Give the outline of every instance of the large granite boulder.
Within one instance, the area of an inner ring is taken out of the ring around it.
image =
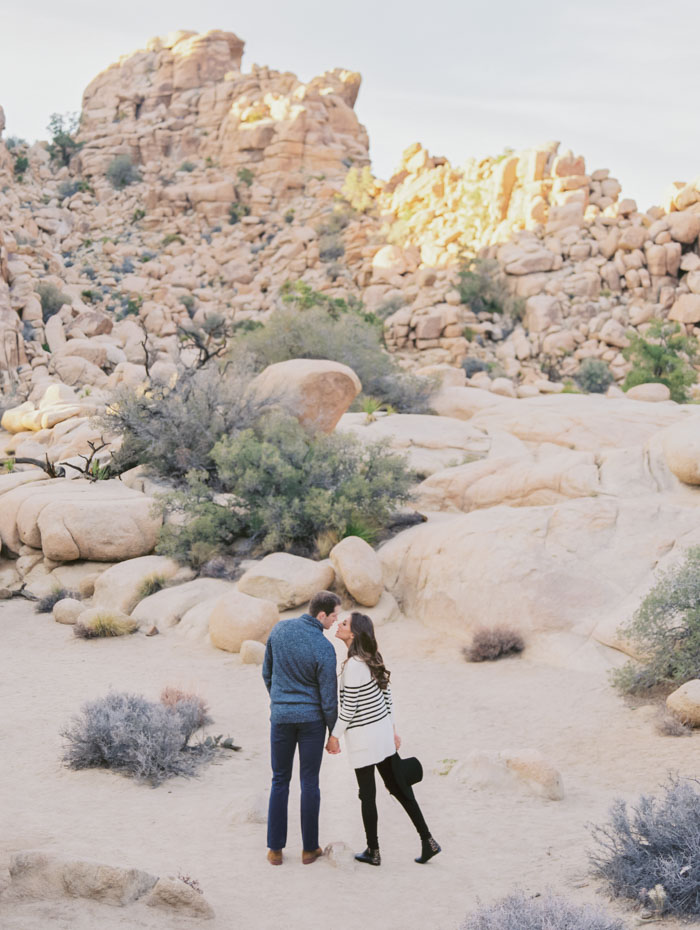
[[[239,652],[243,643],[247,640],[266,641],[270,631],[279,619],[279,611],[273,602],[238,592],[230,592],[219,598],[214,604],[209,617],[209,631],[211,642],[215,647],[230,652]]]
[[[334,579],[334,568],[327,562],[320,562],[282,552],[270,554],[247,570],[238,581],[238,590],[245,594],[275,602],[280,610],[297,607],[305,604],[319,591],[328,589]]]

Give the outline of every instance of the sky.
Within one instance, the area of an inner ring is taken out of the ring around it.
[[[398,164],[402,150],[416,141],[459,166],[467,157],[499,154],[506,146],[517,150],[555,139],[585,158],[588,171],[607,167],[642,209],[660,202],[670,182],[700,176],[700,127],[696,101],[700,71],[700,4],[695,0],[592,0],[577,5],[555,0],[358,0],[344,3],[316,0],[278,0],[241,3],[232,0],[35,0],[0,0],[3,26],[0,36],[0,102],[6,113],[6,137],[45,138],[50,113],[80,110],[82,92],[92,78],[123,54],[142,48],[149,38],[177,29],[233,31],[246,42],[243,71],[255,63],[295,73],[304,81],[335,66],[360,71],[364,80],[355,110],[369,131],[373,169],[377,176],[388,179]]]

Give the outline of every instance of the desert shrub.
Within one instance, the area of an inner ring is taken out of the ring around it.
[[[80,599],[80,594],[69,590],[62,586],[56,585],[49,594],[38,600],[35,605],[36,612],[41,613],[51,613],[56,603],[65,598],[69,598]]]
[[[94,616],[87,623],[76,622],[73,627],[74,635],[78,638],[87,639],[116,637],[135,633],[139,627],[138,622],[128,617],[124,617],[107,610]]]
[[[580,386],[582,390],[591,393],[605,393],[610,385],[614,380],[612,373],[604,360],[596,358],[585,358],[581,364],[578,372],[575,377],[576,383]]]
[[[640,661],[632,660],[612,674],[613,683],[622,691],[628,693],[641,693],[659,687],[669,690],[700,676],[700,546],[689,550],[683,561],[662,575],[640,604],[629,622],[620,627],[619,635],[632,643],[636,654],[644,657]]]
[[[172,686],[166,686],[162,691],[159,698],[160,702],[166,707],[172,708],[183,702],[191,704],[193,709],[198,711],[198,717],[195,715],[195,720],[200,728],[212,721],[209,715],[209,708],[207,702],[199,695],[193,692],[187,692]]]
[[[27,156],[19,154],[14,157],[13,170],[16,178],[21,181],[29,166],[29,160]]]
[[[144,579],[139,586],[137,594],[140,601],[156,593],[166,587],[167,583],[167,578],[159,574],[155,574]]]
[[[332,262],[342,257],[345,253],[345,248],[341,238],[335,234],[325,234],[320,236],[319,241],[319,257],[322,262]]]
[[[244,217],[250,215],[250,208],[249,206],[238,201],[230,203],[228,214],[229,214],[229,223],[233,225],[239,222]]]
[[[193,162],[186,160],[181,163],[179,170],[185,172],[190,173],[195,170],[196,166]]]
[[[253,182],[254,178],[254,174],[252,170],[246,167],[244,167],[239,169],[237,173],[237,177],[239,181],[247,186],[251,186]]]
[[[71,158],[83,145],[77,142],[76,137],[80,123],[80,115],[76,113],[67,113],[63,114],[53,113],[50,117],[49,123],[47,128],[51,135],[51,141],[47,148],[52,162],[60,167],[68,166]]]
[[[242,361],[222,372],[215,364],[196,370],[182,369],[174,386],[153,383],[146,392],[124,387],[115,393],[104,417],[105,427],[123,437],[122,447],[114,456],[113,465],[118,472],[138,464],[147,464],[159,475],[181,481],[190,470],[212,473],[216,470],[211,451],[221,436],[233,434],[252,425],[265,406],[246,391],[252,374]]]
[[[528,896],[520,890],[490,906],[482,907],[467,917],[461,925],[459,930],[625,930],[622,922],[612,917],[598,907],[570,902],[563,898],[548,893],[534,897]]]
[[[65,294],[54,284],[47,282],[40,282],[35,289],[39,297],[41,304],[43,321],[47,322],[49,318],[59,311],[63,305],[71,303],[71,298]]]
[[[700,917],[700,795],[696,782],[672,777],[663,788],[660,796],[642,796],[629,810],[626,803],[618,798],[611,807],[609,823],[591,828],[596,847],[590,856],[593,873],[604,881],[614,896],[628,898],[661,914],[672,914],[681,917]]]
[[[481,359],[474,357],[466,357],[462,362],[462,367],[466,374],[467,378],[471,378],[476,373],[484,371],[488,372],[490,365]]]
[[[430,409],[430,400],[437,386],[431,381],[403,371],[396,360],[386,352],[381,343],[381,328],[366,317],[359,304],[337,298],[326,298],[326,302],[316,302],[316,292],[304,290],[289,309],[284,308],[272,315],[262,328],[241,335],[234,346],[234,354],[242,350],[252,355],[255,366],[260,369],[274,363],[296,358],[328,359],[346,364],[356,372],[365,392],[390,405],[400,412],[424,413]]]
[[[693,366],[697,358],[697,340],[684,335],[677,323],[670,323],[655,319],[651,321],[649,328],[644,336],[632,331],[630,335],[630,345],[623,350],[623,356],[633,364],[623,384],[623,390],[645,383],[661,383],[666,385],[671,393],[671,399],[679,403],[688,402],[688,387],[696,382],[697,374]]]
[[[63,757],[63,762],[73,769],[106,768],[158,785],[167,778],[178,775],[190,776],[195,774],[199,765],[211,757],[211,750],[203,744],[190,746],[189,741],[197,730],[210,721],[206,715],[203,720],[199,700],[183,699],[169,706],[149,701],[140,696],[126,693],[112,693],[104,697],[85,703],[80,712],[62,732],[67,744]]]
[[[461,265],[458,273],[459,281],[457,288],[462,303],[467,305],[475,313],[486,312],[505,315],[518,320],[523,316],[524,301],[510,293],[505,282],[505,277],[497,261],[485,259],[475,259]]]
[[[181,245],[184,244],[184,239],[179,234],[175,233],[170,233],[163,236],[162,243],[163,247],[166,247],[171,244],[176,242]]]
[[[367,212],[373,205],[374,196],[377,191],[377,186],[369,166],[365,165],[360,171],[357,167],[350,167],[341,190],[342,195],[357,212],[362,213]]]
[[[106,170],[106,176],[115,189],[121,190],[128,186],[141,180],[139,172],[128,155],[117,155],[109,164]]]
[[[80,190],[78,182],[73,180],[67,180],[60,183],[57,191],[59,199],[62,200],[67,199],[75,195]]]
[[[377,444],[363,444],[353,436],[340,434],[315,434],[302,427],[296,419],[279,411],[260,418],[252,427],[222,438],[212,451],[217,473],[209,481],[200,473],[189,473],[187,490],[169,495],[165,500],[166,510],[183,515],[187,519],[165,526],[157,551],[185,560],[206,560],[227,549],[238,536],[247,536],[260,552],[284,550],[313,554],[317,535],[332,529],[342,538],[351,522],[361,520],[373,527],[385,526],[398,505],[407,500],[412,477],[403,459]]]
[[[661,707],[654,721],[654,725],[656,732],[660,735],[674,737],[687,736],[692,735],[692,727],[681,720],[665,707]]]
[[[497,626],[492,628],[486,627],[477,628],[474,632],[470,645],[463,650],[466,659],[471,662],[492,661],[507,655],[517,654],[524,650],[525,644],[522,636],[515,630],[506,626]]]

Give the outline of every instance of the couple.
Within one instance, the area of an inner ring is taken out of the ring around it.
[[[346,645],[349,654],[342,667],[340,687],[340,714],[338,708],[335,649],[323,635],[338,619],[341,599],[334,593],[322,590],[312,598],[307,612],[297,618],[281,621],[273,628],[267,642],[262,672],[271,700],[271,761],[273,773],[268,815],[268,862],[281,866],[287,837],[288,794],[295,752],[299,748],[301,792],[302,863],[310,864],[323,854],[318,841],[318,822],[320,801],[319,774],[324,746],[330,754],[340,753],[339,737],[344,734],[346,747],[357,778],[367,848],[354,859],[378,867],[381,862],[377,832],[375,766],[389,792],[400,802],[421,837],[421,855],[414,861],[425,864],[441,850],[428,829],[411,786],[422,778],[422,769],[417,759],[401,759],[397,753],[401,741],[394,728],[389,673],[378,650],[371,618],[356,611],[340,623],[335,635]],[[326,728],[330,734],[326,743]]]

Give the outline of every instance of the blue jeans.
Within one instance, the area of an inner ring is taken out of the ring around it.
[[[269,802],[267,844],[269,849],[280,850],[286,847],[289,785],[292,773],[295,752],[298,744],[301,788],[301,825],[304,850],[312,851],[318,848],[318,825],[320,801],[319,774],[325,742],[326,725],[323,720],[308,722],[271,724],[271,763],[273,775]]]

